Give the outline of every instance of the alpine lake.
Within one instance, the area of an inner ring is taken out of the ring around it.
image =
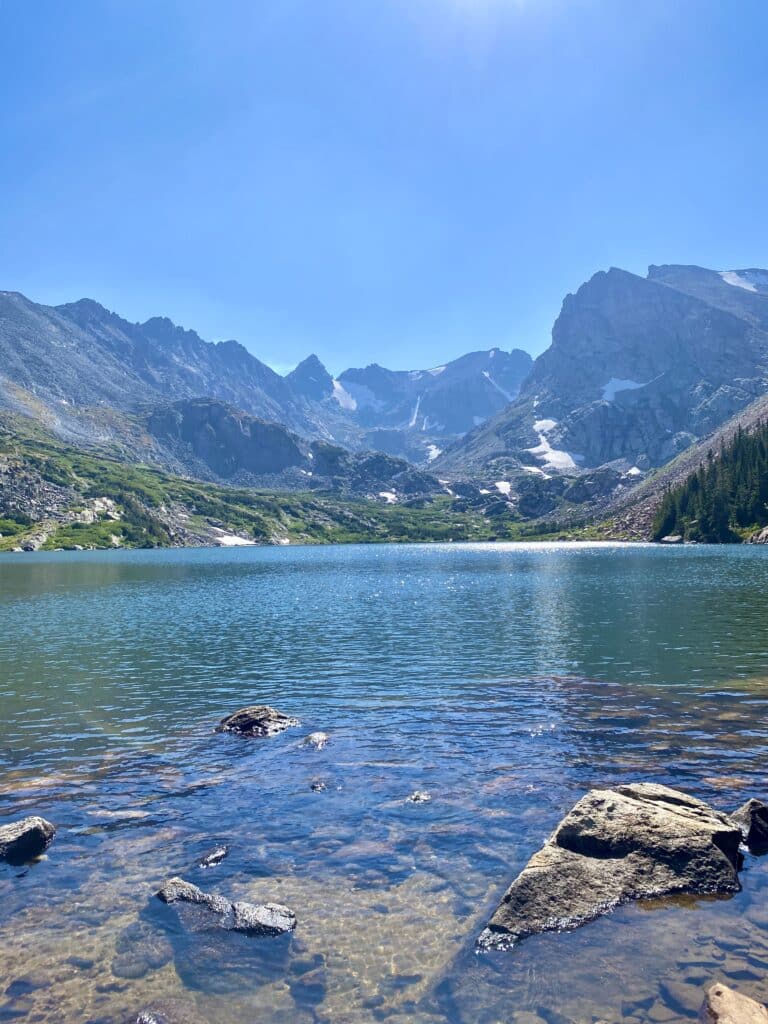
[[[582,1024],[695,1020],[707,985],[719,979],[761,1001],[768,1000],[768,859],[746,855],[741,892],[727,899],[678,898],[625,905],[576,931],[535,936],[504,952],[478,952],[474,942],[512,879],[573,804],[590,788],[632,781],[661,781],[730,811],[750,797],[767,798],[768,547],[536,544],[298,547],[6,555],[0,563],[0,824],[37,813],[57,825],[57,836],[42,860],[22,867],[0,864],[0,1021],[128,1024],[147,1008],[172,1024],[359,1022]],[[218,936],[188,934],[152,894],[175,874],[231,900],[286,903],[299,919],[291,936],[260,938],[224,931]],[[213,732],[220,718],[253,702],[271,704],[302,723],[274,738],[252,739]],[[198,867],[200,859],[224,843],[230,854],[213,868]],[[317,729],[329,734],[322,750],[301,742]],[[432,799],[412,803],[412,792],[425,791]]]

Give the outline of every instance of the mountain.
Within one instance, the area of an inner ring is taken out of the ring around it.
[[[197,479],[240,486],[268,487],[273,489],[322,490],[355,495],[392,504],[413,498],[446,493],[445,487],[433,476],[400,459],[377,452],[352,452],[323,441],[310,441],[290,432],[282,425],[257,418],[224,403],[209,399],[193,399],[155,407],[149,411],[144,422],[145,432],[152,437],[151,461],[172,471],[189,473]]]
[[[151,405],[212,398],[259,418],[278,423],[304,438],[325,440],[355,450],[378,450],[424,464],[468,429],[497,412],[518,390],[532,363],[529,355],[519,352],[475,352],[429,371],[389,371],[377,366],[347,370],[336,381],[313,354],[283,378],[234,340],[212,344],[161,316],[133,324],[88,298],[55,307],[35,303],[16,292],[1,292],[0,297],[0,408],[27,414],[70,442],[134,445],[129,419]]]
[[[490,422],[469,433],[434,464],[440,474],[538,476],[542,482],[561,476],[575,476],[606,465],[638,475],[652,467],[662,465],[764,392],[768,378],[768,331],[764,330],[765,271],[715,272],[694,268],[652,268],[647,279],[615,268],[596,274],[573,295],[567,295],[553,329],[551,346],[536,361],[516,400]]]

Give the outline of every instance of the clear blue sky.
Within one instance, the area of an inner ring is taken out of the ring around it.
[[[768,3],[764,0],[208,0],[0,0],[0,286],[52,304],[88,295],[133,320],[162,313],[214,340],[236,337],[267,362],[286,368],[313,350],[334,370],[375,361],[398,368],[435,365],[473,348],[522,346],[535,353],[545,348],[563,296],[598,269],[616,265],[644,274],[648,262],[694,262],[720,269],[768,264]]]

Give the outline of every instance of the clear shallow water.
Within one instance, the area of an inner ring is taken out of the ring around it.
[[[768,701],[768,552],[762,549],[447,545],[62,554],[6,557],[0,563],[0,821],[39,812],[60,828],[47,859],[27,870],[0,869],[0,1020],[126,1022],[147,1005],[163,1006],[181,1021],[547,1021],[662,1021],[694,1017],[705,985],[718,977],[760,998],[768,998],[768,864],[750,857],[736,898],[628,907],[571,934],[530,939],[508,954],[474,954],[473,941],[510,880],[574,801],[591,785],[646,778],[680,786],[726,809],[767,792],[765,718]],[[172,873],[234,898],[287,902],[300,921],[291,943],[225,936],[217,946],[187,939],[148,897]],[[217,719],[246,702],[269,702],[301,718],[302,728],[261,743],[211,733]],[[233,848],[221,866],[202,872],[194,863],[222,840]],[[301,737],[319,728],[332,735],[322,752],[302,748]],[[404,799],[415,789],[428,789],[433,801],[415,806]]]

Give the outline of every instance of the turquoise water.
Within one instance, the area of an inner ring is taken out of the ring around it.
[[[768,876],[763,861],[748,857],[741,895],[726,901],[682,901],[627,907],[574,933],[533,938],[506,954],[475,954],[473,942],[508,883],[575,800],[591,785],[646,778],[679,786],[725,809],[767,792],[765,715],[768,704],[768,551],[760,548],[679,548],[496,544],[87,553],[5,556],[0,563],[0,822],[38,812],[57,824],[59,832],[46,860],[27,869],[0,869],[0,1020],[126,1022],[147,1006],[161,1007],[170,1021],[546,1021],[661,1021],[694,1017],[705,984],[718,977],[758,998],[768,998]],[[285,901],[300,920],[292,941],[223,936],[214,944],[184,934],[156,908],[150,894],[172,873],[233,898]],[[222,715],[250,702],[268,702],[300,718],[302,726],[269,741],[248,741],[211,731]],[[203,872],[195,862],[221,841],[232,848],[223,864]],[[321,752],[301,746],[303,735],[321,728],[332,738]],[[406,801],[416,788],[432,794],[429,804]]]

